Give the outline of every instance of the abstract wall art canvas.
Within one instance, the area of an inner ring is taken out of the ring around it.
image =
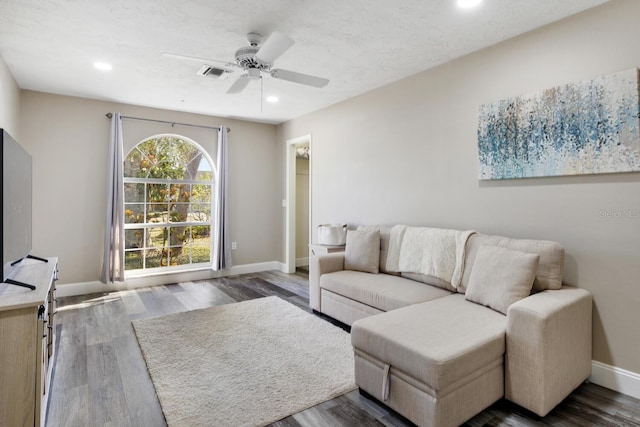
[[[639,69],[633,69],[577,83],[563,85],[536,93],[485,104],[480,107],[478,128],[479,179],[482,180],[640,171],[640,100]]]

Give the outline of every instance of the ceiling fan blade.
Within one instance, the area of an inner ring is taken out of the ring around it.
[[[330,81],[327,79],[291,71],[279,69],[274,69],[269,72],[273,78],[280,79],[292,82],[310,86],[320,88],[325,87]]]
[[[286,51],[296,42],[292,39],[282,33],[276,31],[272,33],[262,45],[255,56],[262,61],[267,63],[271,63]]]
[[[233,84],[227,91],[226,93],[229,94],[235,94],[240,92],[243,91],[252,79],[250,78],[245,74],[238,77],[238,78]]]
[[[225,66],[227,71],[232,72],[234,71],[233,68],[241,68],[237,64],[233,62],[211,59],[195,57],[181,55],[169,53],[162,53],[161,55],[165,57],[181,60],[193,62],[209,65],[219,64],[223,64],[224,67],[222,67],[219,65],[215,65],[215,67],[220,68],[224,68]]]

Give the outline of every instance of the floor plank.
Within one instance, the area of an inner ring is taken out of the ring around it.
[[[163,426],[165,423],[161,408],[143,358],[132,330],[130,335],[117,338],[113,344],[116,351],[116,358],[126,404],[128,417],[132,426],[144,425]]]
[[[87,364],[93,368],[88,371],[88,411],[90,421],[96,425],[127,425],[128,413],[122,381],[115,354],[114,344],[102,342],[87,346]]]
[[[130,322],[135,319],[156,317],[174,313],[276,295],[310,312],[309,306],[308,271],[298,270],[294,275],[274,271],[234,276],[224,278],[182,283],[110,293],[61,298],[58,302],[56,357],[54,364],[47,426],[139,426],[164,427],[166,423]],[[592,384],[583,384],[545,418],[540,418],[507,400],[501,400],[467,422],[464,426],[565,426],[606,425],[640,427],[640,401]],[[410,422],[373,399],[362,395],[356,390],[274,423],[276,427],[339,426],[411,426]],[[347,326],[325,316],[318,316],[348,331]]]

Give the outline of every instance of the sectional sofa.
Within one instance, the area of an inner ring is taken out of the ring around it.
[[[558,243],[549,241],[513,239],[467,231],[396,225],[392,227],[368,226],[348,232],[345,252],[313,257],[310,261],[310,304],[313,309],[352,326],[351,336],[355,354],[356,384],[364,391],[418,425],[433,426],[452,426],[459,425],[503,397],[543,417],[591,374],[592,298],[586,290],[562,285],[564,250]]]

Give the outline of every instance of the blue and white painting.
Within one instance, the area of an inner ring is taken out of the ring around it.
[[[480,106],[478,129],[479,175],[480,180],[640,171],[640,100],[639,69],[633,69],[582,82],[560,86],[537,93],[498,101]]]

